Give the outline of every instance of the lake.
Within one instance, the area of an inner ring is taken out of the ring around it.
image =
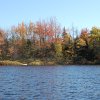
[[[100,66],[76,66],[72,65],[74,66],[47,66],[43,67],[43,66],[30,67],[18,66],[20,67],[8,66],[0,67],[0,100],[100,100]]]

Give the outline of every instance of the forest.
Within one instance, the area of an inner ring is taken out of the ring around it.
[[[72,32],[69,31],[69,29],[64,27],[62,28],[58,22],[54,19],[51,19],[47,21],[45,20],[40,20],[36,22],[35,23],[30,21],[30,23],[28,24],[26,24],[23,22],[15,26],[12,26],[9,30],[5,30],[1,28],[0,29],[0,65],[8,65],[5,63],[12,62],[12,64],[14,64],[13,62],[20,63],[18,64],[25,63],[26,63],[30,65],[59,65],[78,64],[100,64],[100,28],[98,27],[92,27],[90,30],[86,28],[81,29],[81,30],[79,33],[76,28],[75,30],[74,27]]]

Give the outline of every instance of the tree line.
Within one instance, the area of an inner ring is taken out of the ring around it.
[[[35,22],[36,23],[30,22],[29,24],[25,24],[23,21],[22,23],[17,25],[18,26],[13,26],[8,30],[10,31],[4,30],[0,28],[0,60],[18,60],[23,59],[25,60],[30,59],[34,60],[39,59],[46,61],[54,60],[57,64],[96,64],[100,64],[100,28],[96,27],[92,27],[91,31],[86,28],[82,29],[79,35],[76,33],[78,32],[74,32],[75,37],[72,36],[70,32],[64,27],[63,29],[60,25],[55,19],[51,19],[47,21],[43,20],[42,20]]]

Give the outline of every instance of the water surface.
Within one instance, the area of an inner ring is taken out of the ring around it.
[[[54,66],[50,66],[42,67],[44,66],[34,67],[17,67],[11,66],[13,67],[7,66],[8,67],[4,66],[5,67],[0,67],[0,100],[100,100],[100,66]]]

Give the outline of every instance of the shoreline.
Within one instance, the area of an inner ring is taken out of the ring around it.
[[[84,63],[79,62],[81,63],[76,63],[70,62],[72,63],[69,62],[66,64],[62,62],[62,64],[58,64],[57,62],[51,61],[46,62],[44,61],[39,60],[33,61],[27,63],[14,60],[15,61],[9,60],[4,60],[0,61],[0,66],[54,66],[65,65],[63,66],[72,65],[100,65],[99,63],[90,62]]]

